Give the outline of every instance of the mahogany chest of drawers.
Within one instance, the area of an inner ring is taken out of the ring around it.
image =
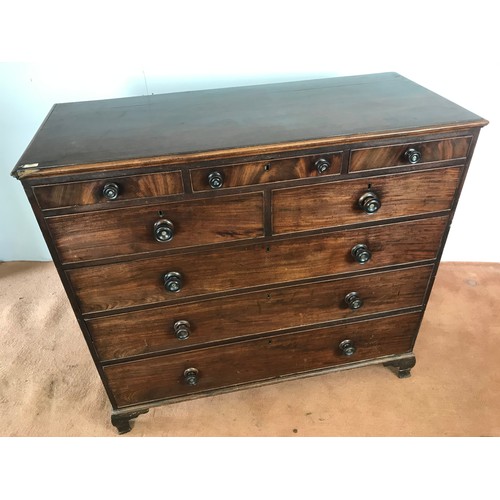
[[[416,361],[412,351],[458,198],[481,126],[487,121],[397,74],[381,74],[55,105],[13,171],[23,184],[112,406],[112,422],[120,432],[130,431],[130,420],[156,405],[303,376],[379,363],[392,367],[402,377],[408,376]]]

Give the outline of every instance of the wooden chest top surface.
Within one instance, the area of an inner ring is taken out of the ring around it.
[[[31,166],[41,169],[143,158],[181,156],[210,151],[242,150],[277,144],[311,145],[316,141],[325,140],[331,143],[352,138],[401,134],[416,130],[435,131],[486,124],[486,120],[396,73],[377,74],[229,88],[72,103],[56,104],[15,167],[12,175],[19,175],[19,170]]]

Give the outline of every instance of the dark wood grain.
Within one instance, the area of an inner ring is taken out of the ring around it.
[[[221,190],[228,188],[303,178],[315,177],[319,175],[314,163],[321,158],[326,159],[331,165],[329,169],[321,175],[324,177],[339,174],[342,161],[342,152],[303,157],[274,160],[265,160],[258,162],[219,167],[215,166],[208,168],[190,169],[193,191],[208,191],[212,190],[208,183],[208,175],[214,171],[220,172],[224,177],[224,184]]]
[[[263,198],[261,192],[237,196],[226,196],[214,198],[142,206],[111,210],[59,216],[47,218],[48,225],[62,262],[68,263],[82,261],[90,261],[109,257],[186,247],[263,237]],[[169,242],[156,242],[153,233],[153,227],[156,221],[167,218],[174,224],[174,236]]]
[[[351,181],[344,181],[304,187],[273,190],[273,234],[290,233],[351,224],[368,223],[375,221],[442,211],[450,209],[459,181],[462,170],[460,167],[385,176],[363,178]],[[381,207],[376,213],[368,214],[359,208],[358,201],[361,195],[368,191],[373,191],[378,195],[382,203]]]
[[[157,197],[178,194],[182,194],[184,190],[180,171],[162,173],[139,175],[123,177],[117,176],[104,179],[37,186],[34,187],[34,193],[38,203],[42,209],[82,206],[97,204],[112,204],[116,202],[108,200],[102,195],[103,186],[110,182],[116,183],[121,190],[117,200],[125,200],[138,198]]]
[[[408,352],[419,325],[420,313],[409,314],[290,334],[181,353],[112,365],[104,368],[111,389],[120,407],[192,393],[207,391],[221,387],[274,378],[293,373],[299,373],[394,354]],[[199,370],[199,383],[193,387],[183,382],[184,370],[193,367]],[[353,356],[344,356],[338,347],[340,342],[347,339],[352,340],[357,349]]]
[[[100,162],[112,162],[115,167],[122,161],[146,158],[165,159],[171,157],[179,158],[202,152],[238,150],[241,155],[261,152],[266,145],[278,145],[282,150],[288,147],[310,147],[341,142],[354,137],[374,137],[402,135],[415,130],[437,131],[485,125],[485,120],[394,72],[379,74],[231,88],[61,104],[55,106],[16,166],[14,175],[22,176],[49,168],[64,166],[66,171],[79,171],[80,167],[90,164],[98,171]]]
[[[430,259],[435,257],[448,217],[437,217],[411,222],[385,225],[362,229],[341,231],[329,234],[281,241],[270,244],[255,244],[228,249],[219,249],[191,254],[165,256],[120,263],[68,270],[67,274],[84,313],[106,311],[138,305],[165,302],[187,297],[198,297],[208,293],[223,292],[256,286],[326,276]],[[184,279],[184,286],[179,293],[165,292],[161,276],[170,271],[180,272]],[[354,261],[350,254],[352,247],[359,243],[367,244],[373,254],[372,260],[363,265]]]
[[[197,347],[218,341],[227,340],[341,319],[352,319],[376,313],[421,306],[432,268],[428,265],[401,270],[383,272],[366,275],[261,291],[232,297],[208,300],[103,317],[89,320],[87,324],[100,358],[104,361],[187,347]],[[190,322],[191,335],[186,339],[182,340],[175,338],[173,324],[180,319]],[[352,311],[345,302],[345,296],[355,290],[364,303],[362,307]]]
[[[352,172],[376,169],[382,169],[406,165],[410,164],[405,157],[405,153],[408,149],[413,148],[417,149],[422,155],[420,164],[426,165],[435,162],[454,159],[464,159],[467,155],[469,147],[471,143],[472,136],[433,141],[419,142],[418,141],[401,145],[365,148],[352,150],[350,156],[349,171]]]

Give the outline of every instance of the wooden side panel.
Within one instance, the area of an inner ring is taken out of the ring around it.
[[[455,159],[465,159],[467,154],[473,137],[469,136],[433,141],[409,143],[401,145],[387,146],[372,148],[356,149],[351,151],[349,171],[352,172],[408,165],[409,163],[405,156],[405,152],[411,148],[417,149],[422,154],[420,163],[425,164],[440,161]]]
[[[119,188],[119,194],[117,200],[121,200],[182,194],[184,189],[180,170],[162,173],[138,175],[125,177],[111,177],[107,179],[103,179],[38,186],[34,187],[34,193],[40,208],[46,209],[70,207],[100,204],[112,204],[115,200],[108,200],[102,195],[102,190],[107,183],[116,183]]]
[[[428,265],[414,268],[320,282],[251,293],[239,296],[157,308],[93,319],[87,322],[95,345],[100,357],[103,361],[180,348],[198,346],[208,343],[330,321],[340,319],[351,319],[375,313],[421,306],[432,268]],[[180,320],[189,321],[191,333],[187,339],[179,340],[174,334],[174,323]],[[347,294],[355,291],[363,301],[362,307],[354,311],[349,308],[344,299]]]
[[[340,231],[325,235],[280,241],[270,244],[256,244],[221,250],[213,250],[194,254],[172,255],[121,263],[68,270],[67,274],[72,284],[84,313],[106,311],[138,305],[165,302],[185,297],[195,297],[217,292],[223,292],[257,286],[312,278],[431,259],[435,258],[448,217],[437,217],[406,223],[391,224],[362,229]],[[166,292],[163,283],[163,275],[168,272],[179,272],[183,278],[183,288],[177,293]],[[358,244],[366,244],[372,252],[372,258],[365,264],[356,263],[351,256],[351,249]]]
[[[370,177],[361,179],[303,187],[281,189],[273,191],[273,230],[274,234],[289,233],[352,224],[369,223],[374,221],[441,211],[450,209],[458,184],[462,169],[457,167],[413,173],[409,173],[378,177]],[[381,200],[381,208],[375,213],[367,214],[358,205],[358,199],[368,191],[374,192]]]
[[[247,382],[271,379],[290,374],[300,373],[393,354],[399,354],[410,351],[412,342],[418,328],[420,313],[399,316],[297,333],[175,354],[108,366],[104,368],[111,389],[120,407],[193,393],[198,393],[218,388],[243,384]],[[185,384],[183,374],[188,368],[197,368],[200,382],[193,386]],[[354,343],[357,351],[351,356],[343,356],[338,343],[348,339]]]
[[[202,168],[195,168],[190,170],[191,179],[193,191],[212,191],[208,181],[208,176],[215,171],[221,173],[224,178],[223,186],[219,190],[227,188],[305,178],[319,176],[318,171],[315,166],[315,162],[322,158],[328,161],[330,166],[321,176],[339,175],[342,163],[342,153],[328,153],[321,155],[264,161],[220,167]]]
[[[143,253],[151,251],[188,247],[262,237],[264,229],[263,224],[263,197],[261,192],[244,195],[220,197],[182,202],[166,203],[103,211],[58,216],[47,218],[47,223],[60,256],[63,263],[68,263]],[[174,235],[170,241],[158,242],[154,237],[153,230],[155,222],[166,219],[173,223]]]

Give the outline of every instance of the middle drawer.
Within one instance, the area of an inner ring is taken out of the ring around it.
[[[88,320],[87,324],[101,361],[106,361],[157,352],[167,352],[174,349],[204,345],[211,343],[336,320],[355,318],[377,313],[421,306],[433,265],[427,265],[401,270],[380,272],[368,275],[323,281],[306,285],[297,285],[225,298],[206,300],[198,302],[138,311]]]

